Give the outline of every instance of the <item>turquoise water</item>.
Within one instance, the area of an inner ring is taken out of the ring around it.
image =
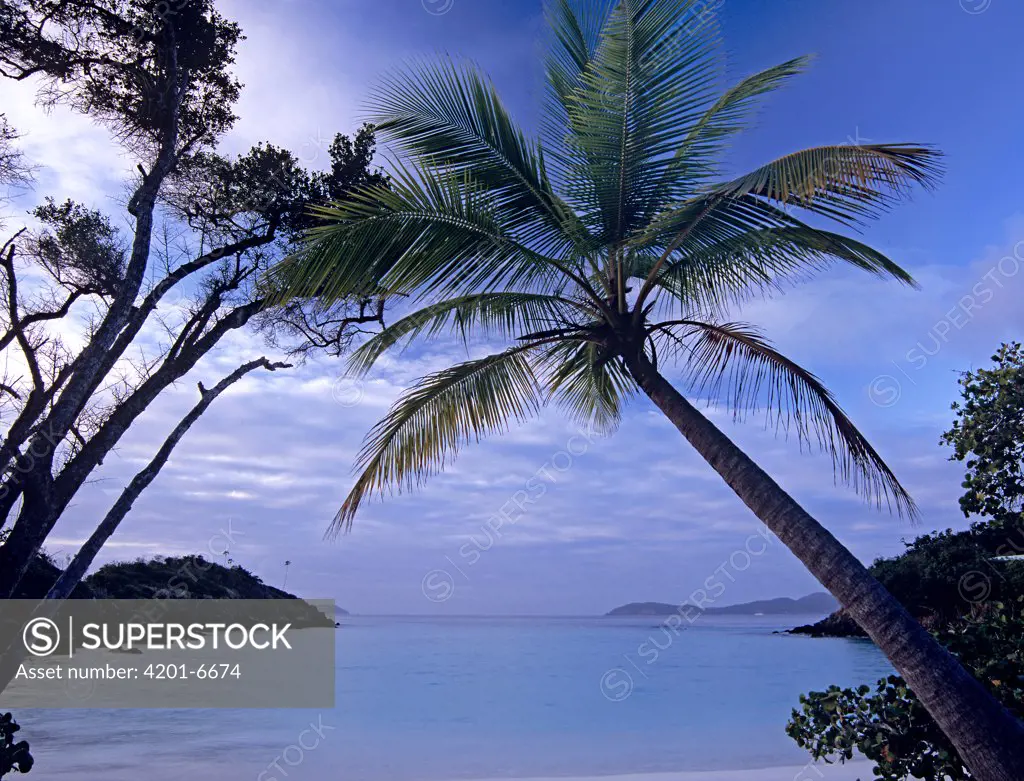
[[[338,634],[337,707],[324,711],[39,711],[18,713],[37,760],[31,779],[250,780],[433,781],[443,779],[592,775],[652,771],[724,769],[802,765],[808,759],[784,734],[784,724],[801,691],[835,684],[870,682],[892,670],[873,644],[858,640],[805,638],[771,633],[814,618],[702,618],[680,630],[664,630],[655,618],[346,618]]]

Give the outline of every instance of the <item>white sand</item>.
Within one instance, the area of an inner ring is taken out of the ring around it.
[[[840,765],[829,765],[817,763],[800,766],[739,770],[690,771],[671,773],[647,773],[623,775],[570,778],[546,778],[516,779],[516,781],[872,781],[874,775],[871,771],[872,763],[865,761],[858,761]]]

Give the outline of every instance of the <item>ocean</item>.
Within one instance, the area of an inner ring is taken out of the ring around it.
[[[801,692],[828,686],[870,683],[892,671],[887,661],[868,640],[822,639],[772,633],[818,617],[703,617],[666,630],[658,618],[500,618],[344,617],[337,633],[336,706],[328,710],[133,710],[21,711],[16,714],[37,761],[30,779],[181,781],[186,778],[219,781],[429,781],[602,775],[789,767],[806,764],[808,757],[785,734],[784,725]]]

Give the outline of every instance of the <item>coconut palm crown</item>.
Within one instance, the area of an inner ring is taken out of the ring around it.
[[[629,396],[641,390],[776,537],[796,555],[884,651],[980,781],[1017,781],[1024,762],[1024,728],[873,578],[860,561],[707,418],[661,372],[670,364],[694,394],[729,406],[738,417],[760,407],[770,423],[830,452],[837,476],[880,504],[913,515],[912,498],[816,377],[779,353],[753,327],[728,321],[728,313],[744,300],[783,288],[835,263],[912,285],[911,277],[883,254],[846,235],[810,225],[805,219],[849,230],[878,215],[918,185],[929,187],[940,171],[937,152],[919,144],[838,145],[793,152],[740,176],[727,176],[720,163],[727,143],[748,126],[762,98],[805,68],[805,59],[791,60],[721,89],[723,61],[715,27],[702,0],[551,1],[546,107],[541,138],[531,138],[514,124],[489,81],[473,68],[446,59],[392,76],[371,104],[380,135],[401,156],[388,187],[365,188],[318,212],[325,222],[271,280],[283,298],[403,297],[415,310],[366,341],[353,355],[351,370],[362,375],[386,352],[448,331],[487,344],[503,339],[506,349],[429,375],[408,390],[370,433],[359,458],[360,474],[331,527],[335,532],[350,524],[365,496],[413,486],[445,466],[461,446],[531,416],[552,401],[583,425],[613,429]]]
[[[574,5],[556,0],[547,10],[551,30],[542,138],[532,139],[514,123],[490,82],[474,68],[445,58],[389,77],[372,101],[372,117],[382,138],[405,156],[387,187],[362,188],[345,201],[318,210],[327,223],[311,235],[309,245],[277,271],[290,295],[336,298],[356,293],[411,296],[418,308],[366,342],[353,356],[351,371],[363,375],[385,351],[447,330],[478,340],[507,339],[508,349],[428,375],[404,395],[371,433],[359,458],[360,476],[336,518],[336,529],[350,523],[366,494],[411,486],[445,465],[461,445],[529,417],[552,400],[582,424],[611,430],[638,384],[630,363],[677,364],[692,389],[731,406],[738,416],[761,403],[771,424],[819,444],[832,455],[838,476],[901,512],[914,512],[911,497],[815,376],[777,352],[752,326],[722,320],[728,307],[839,262],[912,285],[911,276],[887,257],[853,238],[809,225],[803,218],[813,214],[849,228],[879,214],[916,184],[929,186],[938,172],[937,152],[918,143],[823,146],[788,154],[742,176],[723,177],[721,159],[729,139],[747,128],[762,98],[805,68],[806,58],[790,60],[720,90],[723,59],[715,25],[697,3],[677,0]]]

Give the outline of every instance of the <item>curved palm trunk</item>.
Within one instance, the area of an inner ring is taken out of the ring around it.
[[[979,781],[1020,781],[1024,768],[1024,726],[994,698],[939,644],[829,531],[814,519],[762,469],[694,407],[670,384],[644,355],[627,358],[627,369],[647,395],[762,522],[800,559],[821,584],[829,590],[892,662]]]

